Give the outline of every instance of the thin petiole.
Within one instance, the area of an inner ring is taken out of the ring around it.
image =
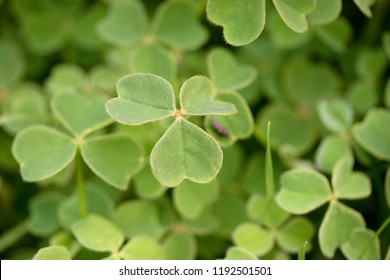
[[[84,219],[87,215],[87,207],[86,202],[85,191],[83,175],[83,166],[80,151],[77,151],[76,158],[76,175],[77,179],[78,197],[79,201],[80,217]]]

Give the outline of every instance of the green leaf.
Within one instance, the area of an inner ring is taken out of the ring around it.
[[[366,250],[364,254],[361,259],[368,260],[380,260],[380,246],[379,239],[375,236],[375,232],[368,229],[355,229],[352,234],[349,241],[341,246],[341,250],[346,258],[350,260],[358,260],[363,251]],[[369,246],[367,249],[367,244]]]
[[[20,165],[20,171],[24,180],[29,182],[38,181],[51,177],[69,165],[75,156],[76,152],[76,146],[72,138],[56,130],[43,126],[32,126],[18,133],[13,142],[12,151],[13,155]]]
[[[255,79],[257,75],[257,71],[255,67],[245,64],[240,64],[236,59],[231,52],[226,49],[220,48],[214,48],[208,53],[207,60],[207,65],[209,74],[213,82],[219,91],[228,90],[238,90],[246,87],[252,83]]]
[[[315,6],[316,2],[313,0],[294,1],[278,0],[272,0],[278,12],[285,23],[293,30],[300,33],[307,31],[308,27],[308,23],[306,19],[306,15],[312,11]]]
[[[206,28],[202,26],[196,17],[195,11],[190,3],[187,3],[178,1],[164,2],[158,7],[152,25],[152,29],[158,39],[167,44],[172,48],[176,48],[183,51],[197,50],[205,43],[208,37],[208,33]]]
[[[241,247],[235,246],[229,248],[226,253],[225,260],[258,260],[258,259],[254,254],[247,250]]]
[[[328,201],[331,195],[331,191],[329,183],[326,177],[317,171],[309,169],[297,168],[284,172],[281,178],[281,191],[276,195],[276,200],[280,207],[293,214],[305,214],[319,207]]]
[[[304,153],[310,149],[315,142],[316,135],[308,121],[300,118],[289,109],[281,106],[274,105],[270,105],[260,110],[260,111],[256,118],[256,126],[261,129],[258,131],[260,132],[259,136],[264,143],[265,141],[268,121],[272,123],[272,134],[270,135],[271,147],[282,154],[288,154],[297,156]],[[296,133],[289,133],[292,131]]]
[[[173,190],[173,202],[179,214],[185,218],[190,219],[194,219],[200,216],[203,210],[213,202],[217,199],[219,192],[219,186],[217,182],[213,181],[207,184],[200,184],[194,183],[190,181],[184,181]]]
[[[265,230],[256,224],[247,222],[239,225],[234,231],[232,238],[234,243],[239,246],[247,250],[257,256],[261,256],[269,252],[273,248],[274,244],[273,237],[271,232]]]
[[[126,135],[116,134],[111,134],[97,137],[85,140],[81,145],[81,154],[88,166],[98,176],[108,183],[120,189],[126,189],[129,182],[130,178],[142,168],[145,158],[145,153],[142,146]]]
[[[298,102],[312,107],[317,106],[318,102],[333,96],[337,93],[339,86],[339,81],[332,68],[331,68],[326,64],[315,64],[307,60],[306,58],[299,57],[297,58],[293,58],[285,67],[283,74],[283,79],[286,91]]]
[[[133,72],[140,72],[154,74],[160,76],[165,79],[172,82],[176,79],[177,66],[174,58],[172,54],[164,48],[157,45],[153,44],[151,45],[146,45],[136,48],[131,55],[130,66]]]
[[[308,17],[310,21],[311,22],[317,25],[321,25],[326,24],[332,22],[338,18],[341,13],[342,9],[342,1],[340,0],[316,0],[316,5],[314,10],[310,13]]]
[[[218,228],[219,222],[216,216],[212,213],[206,210],[198,217],[194,219],[188,220],[184,220],[184,223],[185,227],[189,229],[190,231],[198,236],[204,236],[213,233]]]
[[[386,175],[384,186],[384,189],[385,197],[389,210],[390,208],[390,165],[387,170]]]
[[[86,204],[88,211],[91,215],[93,213],[103,217],[107,218],[111,217],[114,205],[113,199],[110,198],[103,190],[99,189],[97,185],[93,184],[85,186],[85,192]],[[70,229],[73,224],[80,219],[80,214],[79,197],[77,192],[75,192],[70,196],[62,201],[59,205],[58,212],[58,218],[60,222],[62,227],[66,229]]]
[[[101,252],[109,251],[111,252],[115,252],[119,249],[122,244],[124,240],[124,236],[120,229],[115,226],[112,222],[100,216],[94,214],[90,214],[84,219],[80,220],[76,222],[72,225],[72,231],[75,236],[80,243],[85,247],[91,250]]]
[[[215,100],[216,96],[216,91],[213,84],[208,78],[201,76],[194,76],[183,83],[183,84],[180,90],[180,100],[181,110],[183,115],[230,115],[236,113],[237,111],[234,105],[226,102]]]
[[[200,128],[181,117],[179,117],[159,140],[153,149],[150,158],[152,171],[157,180],[164,186],[175,186],[179,184],[185,179],[198,183],[207,183],[214,179],[218,173],[222,165],[222,160],[223,156],[222,151],[217,142],[209,135]]]
[[[382,36],[382,44],[384,52],[389,60],[390,60],[390,33],[388,30],[386,33],[385,31],[383,35]]]
[[[314,29],[315,34],[319,37],[320,40],[333,50],[339,53],[343,53],[347,50],[348,44],[351,41],[353,33],[353,29],[351,25],[347,19],[343,17],[341,17],[336,20],[326,25],[318,26]]]
[[[370,18],[372,17],[372,13],[370,9],[370,6],[376,1],[374,0],[354,0],[355,5],[356,4],[363,14]]]
[[[29,231],[35,235],[44,237],[49,235],[53,233],[57,230],[59,226],[59,222],[57,216],[57,209],[60,202],[63,198],[63,194],[52,192],[47,192],[45,193],[41,193],[34,197],[30,202],[30,215],[28,221],[28,225]]]
[[[90,133],[106,126],[112,122],[112,121],[105,111],[103,103],[96,99],[76,94],[64,93],[66,94],[59,94],[53,97],[52,104],[52,109],[55,115],[61,122],[68,129],[77,137],[83,137]]]
[[[319,229],[319,242],[322,253],[328,258],[332,258],[337,248],[351,240],[352,234],[355,229],[365,227],[365,223],[364,219],[360,213],[354,210],[335,200],[331,202]]]
[[[318,106],[318,110],[320,118],[325,126],[331,131],[336,133],[346,131],[352,123],[354,115],[353,113],[353,109],[349,103],[341,99],[336,99],[329,101],[321,101]]]
[[[329,174],[331,173],[334,167],[339,160],[343,158],[348,158],[349,160],[353,160],[353,155],[352,150],[350,146],[347,141],[338,136],[331,135],[324,138],[321,142],[317,150],[316,149],[315,160],[316,164],[320,169],[320,170]]]
[[[241,175],[240,171],[240,167],[242,166],[245,155],[244,156],[244,151],[242,147],[238,145],[233,145],[223,149],[223,155],[224,157],[223,164],[219,173],[218,174],[217,178],[220,185],[228,185],[236,181]]]
[[[312,239],[315,233],[315,228],[313,224],[307,219],[303,217],[295,217],[289,221],[279,232],[276,239],[279,246],[288,252],[292,253],[296,253],[300,250],[303,243]]]
[[[161,245],[155,240],[147,236],[138,235],[134,237],[123,247],[119,253],[122,258],[126,260],[164,260],[165,258],[164,251]]]
[[[352,134],[357,142],[366,150],[371,154],[376,157],[382,160],[390,161],[390,131],[384,128],[390,127],[390,114],[389,110],[377,108],[372,108],[366,115],[363,121],[354,125],[352,129]]]
[[[371,184],[370,179],[365,173],[352,171],[353,165],[353,161],[349,159],[341,159],[335,166],[333,170],[332,177],[332,184],[334,191],[335,196],[339,199],[359,199],[368,197],[371,193]]]
[[[146,12],[142,4],[138,1],[134,0],[135,1],[112,1],[108,13],[97,25],[97,31],[101,38],[107,42],[116,46],[123,47],[128,47],[139,41],[146,32],[148,25]]]
[[[375,80],[380,78],[383,73],[386,69],[388,63],[385,55],[381,48],[362,48],[359,52],[357,57],[355,61],[355,66],[357,74],[363,79],[367,80]]]
[[[297,33],[287,26],[283,20],[279,15],[277,11],[271,10],[268,12],[267,10],[267,28],[271,39],[274,46],[282,50],[296,48],[303,46],[309,42],[311,38],[311,34],[309,32]]]
[[[358,80],[352,84],[348,90],[347,97],[346,95],[348,101],[353,107],[356,112],[361,115],[365,113],[372,107],[374,107],[378,102],[378,95],[375,88],[372,83],[362,80]]]
[[[386,85],[384,91],[384,102],[387,107],[390,108],[390,78],[389,78],[386,83]]]
[[[87,82],[85,73],[81,67],[73,64],[58,64],[51,70],[49,78],[47,79],[45,83],[49,91],[54,94],[63,93],[72,93],[81,91],[84,92],[84,88]]]
[[[136,193],[138,197],[145,199],[155,199],[162,196],[165,192],[167,188],[161,185],[154,177],[152,173],[151,169],[149,165],[146,165],[139,173],[134,176],[133,181],[135,189],[135,193]]]
[[[252,134],[254,125],[253,117],[251,111],[249,107],[241,95],[235,92],[225,92],[217,95],[217,100],[230,103],[234,105],[237,110],[236,114],[228,116],[207,116],[205,119],[205,126],[208,133],[212,136],[223,146],[230,146],[235,142],[240,139],[246,139]]]
[[[48,246],[50,247],[46,247],[39,249],[39,250],[36,254],[33,259],[36,260],[71,260],[71,256],[68,250],[63,246]]]
[[[176,232],[178,233],[173,233],[166,238],[163,243],[163,246],[166,257],[166,259],[171,260],[191,260],[195,259],[196,255],[196,240],[192,234],[183,232]]]
[[[25,65],[22,53],[18,45],[10,41],[0,40],[0,62],[1,60],[0,69],[0,88],[5,88],[10,84],[18,80],[23,74],[25,69]]]
[[[106,103],[107,112],[118,122],[131,125],[138,125],[153,121],[164,119],[175,114],[176,109],[175,104],[175,98],[173,89],[170,83],[161,77],[151,74],[136,73],[122,77],[117,83],[117,89],[118,97],[110,100]]]
[[[273,229],[278,228],[282,224],[289,218],[290,214],[284,210],[278,205],[274,199],[271,200],[262,195],[254,194],[249,199],[247,205],[247,212],[249,217],[258,223],[266,226]]]
[[[157,239],[161,237],[164,233],[165,229],[162,224],[159,217],[159,211],[157,207],[153,202],[140,200],[132,200],[123,203],[119,205],[114,214],[113,220],[123,232],[127,238],[131,238],[137,235],[146,235]]]
[[[208,0],[206,10],[209,20],[218,25],[222,26],[225,40],[230,44],[234,46],[240,46],[248,44],[256,39],[262,32],[264,28],[266,11],[265,4],[265,0],[243,0],[239,1],[233,0]]]
[[[9,95],[6,98],[3,110],[3,116],[5,119],[4,123],[4,127],[9,133],[15,134],[23,129],[33,125],[42,124],[46,123],[47,111],[47,107],[46,100],[38,89],[34,85],[26,84],[20,87]]]

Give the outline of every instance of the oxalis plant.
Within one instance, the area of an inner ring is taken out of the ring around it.
[[[390,88],[389,71],[390,49],[389,0],[301,0],[172,0],[168,1],[138,0],[92,1],[2,0],[0,7],[0,257],[6,259],[175,259],[221,259],[244,260],[273,259],[390,259],[390,134]]]

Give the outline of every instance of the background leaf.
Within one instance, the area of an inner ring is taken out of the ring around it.
[[[158,76],[150,74],[136,73],[138,74],[132,74],[122,77],[117,83],[117,89],[118,97],[110,100],[106,104],[107,112],[118,122],[131,125],[136,125],[166,118],[173,115],[175,110],[175,100],[173,88],[169,82]]]
[[[323,101],[319,103],[318,108],[319,115],[323,123],[327,128],[333,132],[341,132],[347,130],[350,125],[352,124],[354,115],[353,113],[353,109],[349,103],[340,99],[336,100],[328,101]]]
[[[366,250],[361,259],[366,260],[380,260],[380,248],[379,239],[375,238],[375,233],[368,229],[355,229],[349,241],[340,247],[344,255],[350,260],[358,260],[362,253]]]
[[[0,40],[0,61],[3,61],[0,65],[0,88],[6,87],[9,84],[18,80],[23,74],[25,70],[25,64],[23,56],[21,51],[19,47],[14,43],[10,41]]]
[[[69,251],[63,246],[48,246],[50,247],[45,247],[40,249],[34,257],[34,260],[70,260],[71,258]]]
[[[123,259],[128,260],[161,260],[165,259],[164,252],[162,246],[153,239],[147,236],[137,235],[130,240],[121,250],[119,254]]]
[[[85,247],[91,250],[96,251],[103,252],[108,251],[113,252],[117,251],[122,244],[124,240],[123,234],[113,223],[106,219],[100,216],[94,214],[90,214],[85,218],[76,222],[72,226],[72,231],[75,236],[80,243]]]
[[[43,126],[32,126],[20,132],[16,137],[13,144],[12,151],[14,156],[20,165],[20,171],[24,180],[29,181],[39,181],[50,177],[61,171],[63,169],[72,161],[76,153],[76,146],[70,137],[51,128]]]
[[[190,260],[195,259],[196,253],[196,239],[191,234],[183,232],[179,232],[169,235],[164,241],[163,246],[166,257],[166,259],[171,260]]]
[[[263,31],[265,23],[265,0],[243,0],[239,2],[232,0],[208,0],[206,12],[209,19],[214,23],[222,26],[225,40],[230,44],[234,46],[240,46],[245,45],[255,40]]]
[[[317,25],[321,25],[329,23],[335,20],[340,15],[342,8],[342,1],[340,0],[316,0],[316,4],[315,9],[311,12],[309,16],[309,20],[313,23]]]
[[[175,186],[179,184],[185,179],[198,183],[207,183],[214,179],[222,166],[222,159],[223,155],[221,149],[215,140],[200,128],[180,117],[174,123],[159,140],[153,149],[150,158],[152,171],[157,180],[163,185],[168,186]]]
[[[247,250],[243,248],[236,246],[228,249],[226,253],[225,260],[257,260],[258,258],[253,254]]]

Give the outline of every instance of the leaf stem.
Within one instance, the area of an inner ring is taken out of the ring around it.
[[[363,42],[367,45],[373,44],[377,43],[378,38],[379,39],[383,25],[384,24],[388,14],[390,7],[390,1],[386,0],[378,0],[373,8],[373,13],[372,17],[368,22],[367,27],[366,25],[364,30],[363,37]]]
[[[273,169],[272,156],[270,144],[270,134],[271,122],[268,122],[267,127],[267,141],[266,152],[265,173],[265,180],[266,186],[267,198],[271,199],[274,195],[274,178]]]
[[[28,233],[27,221],[22,221],[22,222],[18,224],[2,234],[0,237],[0,253],[1,253],[13,245]]]
[[[81,155],[79,150],[78,149],[76,156],[76,175],[77,179],[78,197],[79,201],[80,217],[84,219],[87,215],[87,207],[86,203],[85,190],[83,176],[83,169]]]
[[[309,241],[305,241],[301,246],[301,247],[298,253],[298,260],[305,260],[306,258],[306,249],[309,243],[307,242]]]
[[[384,230],[389,224],[390,226],[390,215],[382,224],[380,227],[376,232],[372,239],[370,240],[369,241],[364,249],[358,258],[358,260],[361,260],[371,244],[375,239],[379,237],[379,236]]]

